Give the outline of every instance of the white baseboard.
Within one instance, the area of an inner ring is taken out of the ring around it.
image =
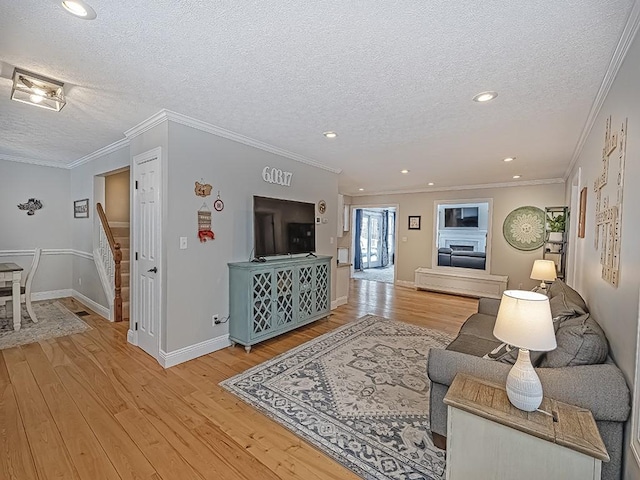
[[[396,280],[395,284],[398,286],[415,289],[415,283],[410,281]]]
[[[331,302],[331,310],[333,310],[339,307],[340,306],[348,303],[348,297],[346,296],[342,296],[344,297],[339,297],[335,300]]]
[[[221,336],[208,340],[170,352],[159,351],[159,362],[165,369],[179,364],[230,346],[229,335],[226,334]]]
[[[127,333],[127,342],[131,344],[137,346],[137,337],[136,332],[130,329],[129,329]]]
[[[60,298],[71,297],[72,295],[72,289],[61,289],[63,290],[58,290],[39,292],[34,292],[30,295],[33,301],[48,300]]]
[[[101,305],[77,291],[73,290],[71,295],[72,297],[102,316],[106,319],[110,319],[110,312],[109,308]]]

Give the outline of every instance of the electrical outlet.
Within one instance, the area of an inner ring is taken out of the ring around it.
[[[219,319],[219,315],[218,314],[214,314],[213,316],[212,314],[212,325],[215,326]]]

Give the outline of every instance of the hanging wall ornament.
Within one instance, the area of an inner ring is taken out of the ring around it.
[[[34,215],[35,211],[41,209],[43,205],[41,201],[34,198],[30,198],[27,202],[17,205],[20,210],[27,210],[27,215],[31,216]]]
[[[197,196],[205,197],[211,195],[212,185],[203,183],[196,181],[195,183],[195,187],[194,191]],[[204,182],[202,179],[201,180]]]
[[[220,197],[220,191],[218,191],[217,199],[214,201],[213,205],[215,210],[218,211],[222,211],[224,207],[224,204]]]
[[[198,237],[201,243],[207,242],[207,239],[214,240],[215,236],[212,230],[211,221],[211,211],[205,206],[207,205],[203,203],[202,207],[198,211]]]

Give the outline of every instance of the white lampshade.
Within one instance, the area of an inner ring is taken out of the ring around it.
[[[496,338],[510,345],[525,349],[537,351],[550,351],[557,347],[548,296],[539,293],[517,290],[508,290],[503,293],[493,333]]]
[[[552,260],[543,260],[535,260],[533,266],[530,277],[531,279],[545,281],[553,281],[557,278],[557,274],[555,262]]]

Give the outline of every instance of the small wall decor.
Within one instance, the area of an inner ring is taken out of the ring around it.
[[[611,115],[606,121],[605,127],[604,144],[602,152],[602,173],[594,182],[594,189],[596,196],[595,216],[596,220],[595,225],[594,247],[601,250],[600,262],[602,266],[602,278],[616,288],[619,282],[622,230],[622,208],[626,151],[626,143],[628,118],[623,121],[619,132],[612,131]],[[616,157],[612,155],[618,149],[618,162],[614,186],[609,188],[607,193],[603,195],[608,183],[610,159]],[[610,203],[610,193],[614,198]]]
[[[220,191],[218,191],[217,198],[214,202],[213,205],[214,209],[219,212],[223,210],[224,206],[224,204],[220,197]]]
[[[41,201],[34,198],[30,198],[27,202],[16,205],[21,210],[27,210],[27,215],[31,216],[34,215],[35,211],[41,209],[43,205],[42,205]]]
[[[203,203],[202,207],[198,210],[197,214],[198,218],[198,237],[201,243],[207,242],[207,239],[214,240],[215,236],[212,230],[211,221],[211,211],[207,208],[206,204]]]
[[[290,187],[293,174],[294,173],[290,172],[282,171],[281,169],[273,168],[266,166],[262,171],[262,177],[265,182]]]
[[[578,223],[578,238],[585,238],[586,215],[587,193],[587,187],[582,187],[580,194],[579,214]]]
[[[324,200],[320,200],[318,203],[318,212],[322,215],[326,212],[326,208],[327,206],[325,201]]]
[[[83,199],[81,200],[74,201],[74,218],[89,218],[89,199]]]
[[[526,206],[517,208],[508,214],[503,224],[503,235],[505,239],[510,245],[519,250],[526,251],[530,251],[540,248],[544,242],[544,233],[546,220],[544,211],[536,207],[530,206]]]
[[[421,216],[409,216],[408,219],[408,229],[411,230],[420,230],[421,228]]]
[[[194,191],[197,196],[205,197],[211,195],[212,185],[208,184],[201,183],[197,181],[195,183],[195,187]]]

